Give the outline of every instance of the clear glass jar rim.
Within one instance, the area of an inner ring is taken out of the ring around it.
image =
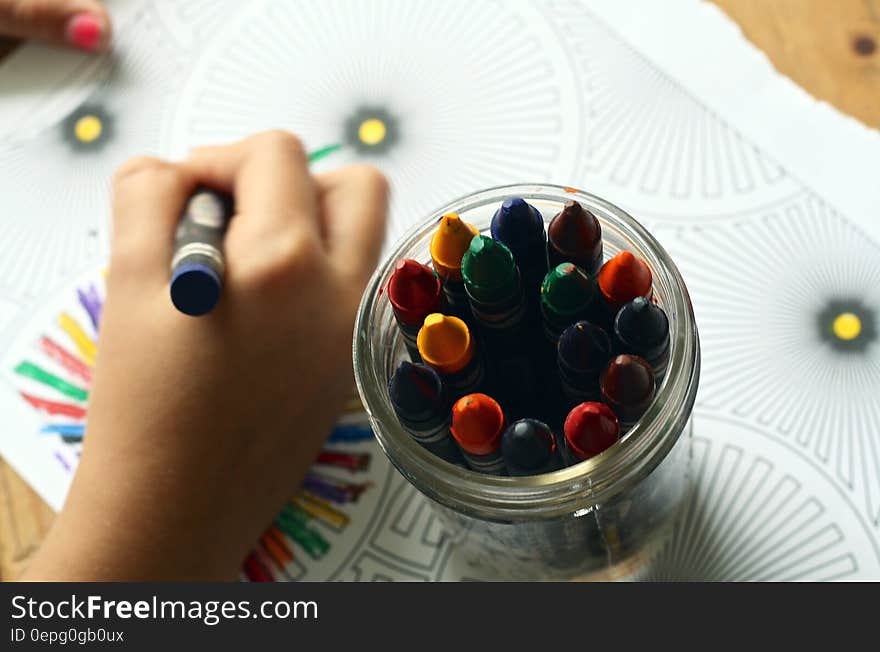
[[[356,318],[353,347],[355,378],[363,403],[371,417],[383,425],[376,434],[381,447],[401,473],[426,495],[457,511],[488,520],[508,521],[558,517],[602,502],[639,481],[661,462],[680,436],[691,413],[698,385],[700,364],[699,340],[693,310],[684,280],[667,252],[640,223],[613,203],[581,190],[560,185],[523,183],[494,187],[460,197],[435,210],[428,219],[412,227],[380,264],[368,284]],[[443,213],[464,212],[513,195],[556,202],[574,198],[595,213],[601,224],[617,230],[641,249],[654,275],[654,283],[670,288],[664,306],[670,316],[670,355],[666,373],[652,405],[640,421],[617,444],[590,460],[547,474],[523,477],[484,476],[443,462],[414,442],[399,424],[387,396],[380,353],[372,350],[369,329],[379,301],[387,300],[381,284],[395,262],[406,254],[412,243],[433,230]]]

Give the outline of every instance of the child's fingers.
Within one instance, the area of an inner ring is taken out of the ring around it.
[[[284,131],[271,131],[261,133],[231,145],[204,147],[194,150],[184,165],[198,178],[210,186],[234,193],[237,214],[246,215],[247,224],[236,224],[234,228],[270,237],[299,226],[317,235],[319,228],[315,215],[316,202],[314,184],[309,174],[304,149],[296,137]]]
[[[108,13],[98,0],[0,0],[0,33],[22,39],[35,39],[58,45],[65,45],[88,51],[103,51],[110,44],[111,30],[111,22]]]
[[[316,181],[324,223],[323,228],[330,255],[339,270],[360,284],[365,283],[375,267],[384,239],[389,190],[387,181],[380,171],[368,165],[354,165],[316,176]]]
[[[173,252],[174,233],[185,205],[197,184],[197,179],[181,166],[150,157],[143,157],[128,161],[120,167],[114,180],[113,214],[113,239],[111,268],[122,268],[154,278],[159,282],[167,283],[170,262]]]

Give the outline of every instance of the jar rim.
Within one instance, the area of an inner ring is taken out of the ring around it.
[[[591,509],[641,480],[662,461],[684,431],[696,397],[700,367],[699,338],[689,294],[678,269],[665,249],[635,218],[603,198],[573,187],[538,183],[521,183],[493,187],[464,195],[431,212],[429,218],[411,227],[377,268],[367,286],[356,317],[353,345],[355,379],[362,401],[374,425],[379,444],[392,463],[420,491],[440,503],[455,510],[487,520],[512,521],[551,518]],[[417,444],[400,425],[386,392],[386,379],[382,376],[386,351],[375,350],[369,333],[384,293],[383,283],[398,260],[405,256],[416,240],[432,233],[441,216],[450,212],[464,213],[513,195],[532,200],[559,202],[576,199],[595,215],[604,229],[609,227],[630,242],[652,269],[654,287],[664,288],[663,306],[670,320],[670,347],[667,371],[652,403],[639,422],[611,447],[599,455],[566,468],[535,476],[506,477],[484,475],[447,463]]]

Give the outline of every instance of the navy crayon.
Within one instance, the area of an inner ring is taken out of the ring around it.
[[[631,302],[623,306],[615,317],[613,333],[616,352],[634,354],[645,358],[654,370],[655,377],[658,382],[664,374],[668,363],[669,343],[669,323],[666,313],[658,306],[644,297],[638,297]]]
[[[180,312],[192,316],[201,316],[211,311],[220,299],[225,269],[225,259],[223,251],[223,238],[230,218],[233,212],[233,202],[230,196],[201,187],[189,199],[175,234],[174,251],[171,262],[170,296],[174,305]]]
[[[607,364],[612,354],[611,343],[608,336],[602,328],[586,321],[580,321],[567,328],[559,338],[557,350],[557,362],[562,391],[570,404],[600,400],[599,376]]]
[[[493,238],[506,246],[512,253],[520,272],[527,302],[537,315],[537,299],[541,284],[548,269],[546,239],[546,234],[542,215],[535,207],[518,197],[510,197],[504,201],[491,220],[490,231]]]
[[[440,377],[433,369],[426,365],[401,361],[391,378],[388,387],[390,401],[401,424],[416,442],[439,457],[453,464],[464,465],[461,452],[450,434],[451,417],[449,400]]]
[[[509,475],[514,476],[536,475],[553,471],[561,468],[561,461],[555,436],[548,426],[540,421],[528,418],[518,420],[509,426],[503,434],[501,447],[503,456]]]

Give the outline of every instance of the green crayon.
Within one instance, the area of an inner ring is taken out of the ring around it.
[[[592,280],[578,267],[570,262],[563,262],[549,271],[542,282],[540,302],[544,334],[549,343],[555,346],[561,333],[571,325],[581,320],[587,319],[594,295]]]
[[[538,391],[529,341],[533,336],[526,315],[526,305],[520,273],[511,251],[503,244],[485,235],[478,235],[473,238],[462,260],[462,274],[468,299],[484,348],[496,394],[506,412],[512,415],[525,414],[531,407]]]

